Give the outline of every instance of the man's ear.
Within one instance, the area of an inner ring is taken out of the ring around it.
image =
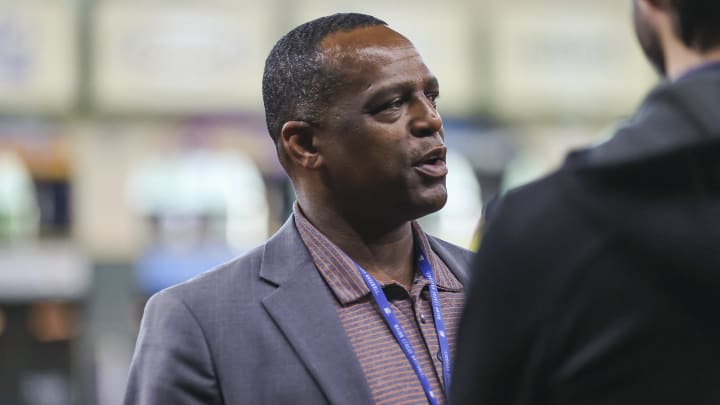
[[[284,151],[289,160],[302,167],[313,169],[320,166],[322,159],[314,145],[315,129],[310,124],[304,121],[288,121],[283,125],[280,135],[279,145]]]

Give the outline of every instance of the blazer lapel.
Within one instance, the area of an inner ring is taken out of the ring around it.
[[[333,298],[315,267],[308,252],[295,227],[292,215],[282,228],[266,245],[260,274],[262,278],[278,286],[276,290],[263,299],[263,306],[282,331],[322,390],[332,404],[355,404],[360,405],[372,403],[372,397],[363,372],[337,315]]]
[[[469,269],[469,263],[472,259],[473,254],[468,251],[463,251],[457,247],[453,247],[456,252],[454,253],[450,251],[448,247],[442,244],[448,242],[442,242],[431,236],[427,238],[432,249],[443,261],[460,282],[462,284],[467,288],[469,280],[468,267]]]

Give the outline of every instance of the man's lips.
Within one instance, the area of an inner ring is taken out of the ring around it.
[[[434,149],[433,149],[427,153],[414,165],[414,169],[424,176],[435,178],[441,178],[447,175],[448,171],[445,160],[446,156],[446,147],[439,147]]]
[[[423,175],[430,177],[437,178],[441,178],[447,175],[448,171],[445,162],[441,160],[438,160],[433,163],[422,163],[418,165],[414,166],[414,169]]]

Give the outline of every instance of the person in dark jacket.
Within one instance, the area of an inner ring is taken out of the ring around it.
[[[720,2],[705,0],[634,0],[635,29],[647,57],[667,79],[650,93],[634,117],[605,144],[570,154],[562,167],[552,175],[507,194],[494,210],[474,264],[468,301],[460,329],[456,364],[450,399],[451,403],[497,405],[562,404],[720,404]]]

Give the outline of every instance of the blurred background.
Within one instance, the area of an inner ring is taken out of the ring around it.
[[[278,164],[264,125],[261,94],[263,60],[276,40],[291,28],[312,18],[340,11],[361,11],[380,17],[415,43],[442,84],[441,107],[449,149],[449,202],[442,211],[422,220],[427,231],[469,247],[484,204],[493,195],[541,176],[558,165],[569,149],[603,141],[658,80],[642,57],[632,33],[629,0],[444,0],[365,0],[361,2],[321,0],[171,0],[0,0],[0,405],[120,404],[144,302],[151,293],[200,273],[264,241],[287,218],[293,199],[292,189]]]

